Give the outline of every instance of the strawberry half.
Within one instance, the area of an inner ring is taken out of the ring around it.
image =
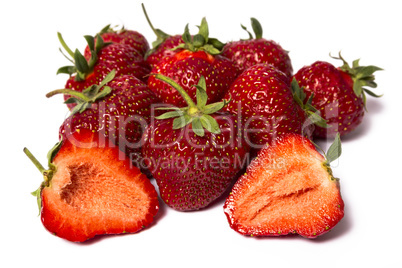
[[[198,210],[208,206],[225,192],[233,180],[246,163],[249,149],[238,126],[238,121],[236,117],[228,113],[221,113],[217,112],[226,104],[226,101],[211,104],[207,104],[206,82],[202,76],[197,86],[197,104],[195,104],[185,91],[171,79],[155,73],[156,78],[168,83],[180,92],[183,97],[187,101],[189,106],[184,108],[167,107],[172,110],[158,117],[147,129],[144,135],[145,143],[142,148],[143,159],[148,162],[148,168],[157,182],[161,197],[168,206],[180,211]]]
[[[98,140],[98,136],[90,131],[83,130],[61,141],[49,152],[49,169],[45,170],[25,147],[24,151],[43,174],[44,180],[38,190],[33,193],[37,198],[43,224],[46,229],[57,236],[75,242],[83,242],[97,235],[111,234],[132,233],[138,232],[151,224],[158,210],[158,199],[154,186],[150,183],[149,179],[136,168],[131,166],[129,161],[119,159],[119,150],[115,147],[110,147]]]
[[[330,127],[328,128],[317,127],[314,131],[314,136],[319,138],[334,137],[338,132],[343,136],[353,131],[363,120],[365,110],[366,94],[375,97],[381,97],[366,88],[369,87],[376,88],[377,84],[374,81],[374,72],[381,70],[381,68],[374,66],[359,66],[359,60],[354,61],[352,67],[339,54],[339,58],[333,57],[333,58],[342,60],[343,64],[341,67],[336,67],[328,62],[322,61],[318,61],[309,66],[305,66],[298,71],[294,76],[300,86],[304,88],[307,98],[312,98],[312,105],[317,108]]]
[[[232,229],[244,235],[261,236],[276,236],[296,233],[308,238],[314,238],[331,230],[344,216],[344,204],[340,194],[339,181],[333,175],[329,164],[341,154],[339,135],[335,142],[331,145],[325,158],[316,150],[311,141],[298,134],[288,134],[278,138],[274,144],[261,150],[257,158],[250,163],[245,174],[237,181],[224,205],[224,211]]]
[[[287,51],[274,41],[263,38],[263,30],[261,25],[256,18],[251,18],[251,24],[256,38],[253,38],[252,34],[248,31],[246,27],[242,25],[242,28],[247,31],[249,35],[249,39],[245,40],[235,41],[227,43],[223,48],[222,52],[222,56],[229,58],[233,61],[240,72],[256,64],[267,63],[272,65],[290,77],[292,76],[293,70],[290,58]]]

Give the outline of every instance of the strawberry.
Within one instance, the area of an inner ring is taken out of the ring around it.
[[[146,61],[152,68],[162,60],[163,58],[171,56],[177,53],[173,49],[180,45],[184,43],[183,38],[182,40],[182,35],[170,35],[166,33],[159,29],[155,29],[153,25],[150,20],[145,8],[144,4],[142,4],[142,8],[145,16],[150,27],[156,36],[157,38],[152,44],[152,49],[148,50],[145,56]]]
[[[224,210],[231,228],[244,235],[259,236],[276,236],[297,233],[303,237],[314,238],[331,230],[344,217],[344,204],[340,193],[339,180],[334,177],[329,163],[336,159],[341,152],[339,135],[330,147],[325,158],[318,152],[309,140],[297,134],[288,134],[277,138],[274,144],[261,150],[257,158],[252,161],[246,172],[235,184],[224,205]]]
[[[237,118],[230,114],[217,112],[227,103],[224,101],[207,105],[206,82],[203,76],[195,87],[197,91],[197,104],[195,104],[183,88],[171,79],[155,73],[156,78],[168,83],[178,91],[188,103],[189,107],[181,108],[169,107],[173,110],[158,117],[147,129],[144,136],[145,143],[142,148],[142,155],[158,185],[161,197],[168,206],[180,211],[198,210],[206,207],[223,194],[247,160],[249,148],[243,139],[242,134],[237,124]]]
[[[246,139],[255,152],[285,133],[296,133],[305,135],[310,138],[312,131],[312,122],[325,126],[325,122],[315,112],[309,101],[304,105],[305,96],[295,81],[291,83],[289,78],[282,72],[273,66],[268,64],[258,64],[250,67],[243,72],[232,84],[224,97],[227,98],[232,97],[232,101],[223,109],[234,114],[238,114],[241,118],[245,132]]]
[[[46,170],[25,147],[24,151],[42,173],[44,180],[38,189],[33,194],[37,198],[43,225],[50,233],[67,240],[77,242],[83,242],[97,235],[110,234],[133,233],[140,231],[152,223],[159,207],[157,195],[154,187],[147,178],[139,169],[132,167],[127,159],[121,161],[117,148],[109,146],[100,142],[97,134],[84,129],[60,141],[49,153],[49,168]]]
[[[85,36],[91,51],[91,57],[88,61],[77,49],[74,54],[64,41],[60,33],[58,34],[59,38],[64,48],[73,59],[74,66],[66,66],[59,69],[57,73],[66,73],[70,75],[70,77],[67,81],[65,87],[76,91],[80,92],[94,84],[99,84],[112,70],[116,70],[116,76],[125,75],[132,75],[146,82],[145,76],[149,73],[150,69],[149,65],[145,63],[143,56],[135,49],[126,44],[110,43],[105,43],[102,38],[98,35],[95,43],[95,38],[90,36]],[[70,103],[68,106],[71,110],[75,105]],[[64,100],[67,100],[70,96],[66,95]]]
[[[380,97],[364,87],[369,87],[376,88],[377,84],[374,81],[374,77],[373,73],[382,69],[375,66],[359,66],[359,60],[354,61],[351,68],[339,53],[339,58],[335,58],[343,61],[343,66],[337,67],[328,62],[318,61],[309,66],[305,66],[298,71],[294,77],[303,88],[308,98],[312,97],[312,104],[319,110],[323,117],[331,127],[327,128],[317,127],[314,132],[314,136],[319,138],[334,137],[338,132],[343,136],[353,131],[363,121],[366,97],[366,93],[375,97]]]
[[[98,33],[102,38],[104,42],[117,43],[124,44],[134,48],[143,56],[149,49],[149,45],[146,39],[143,34],[142,34],[137,31],[125,29],[123,26],[120,30],[114,30],[109,24]],[[91,56],[91,51],[89,47],[90,46],[86,46],[84,53],[85,59],[89,60]]]
[[[241,72],[255,64],[264,63],[271,64],[290,77],[292,76],[293,70],[290,58],[287,51],[283,49],[280,45],[273,41],[269,40],[263,38],[263,31],[260,23],[255,18],[251,18],[251,24],[255,35],[254,39],[252,35],[242,24],[242,28],[247,31],[249,35],[249,39],[246,40],[234,41],[227,43],[224,47],[221,55],[233,60],[236,66],[239,70]]]
[[[64,122],[60,129],[60,135],[65,137],[83,129],[87,129],[99,134],[102,139],[120,147],[121,151],[126,153],[129,157],[137,157],[140,151],[141,139],[143,131],[150,122],[151,110],[152,105],[159,101],[143,82],[133,76],[125,75],[114,77],[115,73],[113,70],[99,85],[94,85],[81,92],[65,89],[53,91],[47,94],[47,98],[60,93],[74,96],[67,100],[68,104],[73,102],[77,105],[73,108],[71,115]]]
[[[220,51],[215,46],[221,43],[215,39],[208,38],[208,25],[204,17],[199,28],[199,33],[193,37],[189,34],[188,24],[182,37],[185,43],[178,46],[178,51],[173,55],[164,59],[154,66],[152,73],[160,74],[169,77],[185,89],[185,90],[194,101],[196,97],[196,91],[194,85],[196,85],[201,76],[205,77],[207,87],[209,91],[208,98],[208,103],[221,100],[227,90],[237,75],[237,71],[231,60],[219,55]],[[181,108],[187,104],[182,97],[174,88],[155,78],[155,76],[149,76],[148,83],[149,87],[161,101]]]

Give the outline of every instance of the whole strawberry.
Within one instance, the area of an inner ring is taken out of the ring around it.
[[[85,89],[95,84],[99,84],[112,70],[116,70],[116,76],[125,75],[132,75],[144,81],[146,81],[145,75],[149,74],[150,69],[149,65],[145,63],[143,56],[135,49],[126,44],[112,43],[105,43],[102,38],[98,35],[95,43],[95,38],[91,36],[85,36],[89,47],[91,51],[91,56],[88,61],[77,49],[74,53],[68,47],[59,33],[59,38],[64,48],[73,59],[74,66],[66,66],[59,69],[57,73],[65,73],[70,75],[70,77],[66,83],[65,88],[71,89],[75,91],[81,92]],[[74,107],[74,104],[67,104],[70,109]],[[66,95],[64,100],[67,100],[70,96]]]
[[[176,83],[172,79],[156,74],[156,78],[168,83],[178,90],[184,99],[188,102],[189,106],[184,108],[177,108],[171,107],[173,110],[158,117],[148,128],[144,136],[145,143],[142,149],[144,160],[148,162],[148,168],[157,182],[161,197],[168,206],[180,211],[198,210],[206,207],[224,193],[237,174],[246,163],[249,149],[237,124],[237,118],[230,114],[217,112],[227,103],[225,101],[211,104],[207,104],[206,84],[205,79],[201,77],[199,83],[195,86],[197,91],[197,104],[195,104],[185,91]]]
[[[230,227],[241,234],[255,236],[278,236],[296,233],[306,238],[315,238],[331,230],[344,217],[344,204],[340,192],[339,180],[333,176],[330,163],[340,156],[341,148],[339,136],[334,141],[324,158],[316,149],[310,140],[298,134],[287,134],[277,138],[272,146],[268,146],[261,150],[257,158],[250,163],[245,174],[241,176],[234,186],[230,195],[225,202],[224,208]]]
[[[97,134],[86,129],[64,137],[48,154],[48,162],[49,168],[45,169],[31,153],[28,149],[24,148],[24,151],[43,175],[44,180],[38,189],[32,193],[37,199],[43,225],[50,233],[67,240],[75,242],[83,242],[97,235],[111,234],[132,233],[140,231],[152,223],[159,207],[157,194],[154,187],[147,178],[138,168],[132,167],[128,159],[120,159],[118,148],[102,141]]]
[[[62,93],[72,95],[66,102],[76,104],[72,111],[71,115],[65,120],[60,129],[60,136],[65,137],[79,131],[86,129],[98,134],[100,138],[111,144],[118,146],[121,151],[132,158],[136,159],[140,151],[142,133],[150,121],[151,111],[151,106],[159,101],[143,82],[133,76],[125,75],[114,77],[115,73],[113,70],[99,85],[94,85],[86,89],[82,93],[67,89],[58,90],[48,93],[47,97]]]
[[[283,49],[280,45],[273,41],[269,40],[263,38],[263,31],[260,23],[255,18],[251,18],[251,24],[255,35],[254,39],[252,35],[242,24],[242,28],[247,31],[250,39],[244,40],[228,42],[224,47],[221,55],[226,57],[232,59],[238,69],[241,72],[255,64],[264,63],[271,64],[290,77],[292,76],[293,70],[290,58],[287,51]]]
[[[303,103],[306,96],[295,81],[290,82],[289,77],[273,66],[268,64],[258,64],[252,66],[247,69],[234,81],[226,94],[225,98],[231,97],[232,101],[223,109],[237,115],[242,119],[242,127],[244,128],[246,140],[251,146],[254,152],[258,151],[267,144],[271,144],[277,137],[289,133],[296,133],[311,137],[313,129],[312,123],[320,124],[325,127],[325,123],[316,112],[309,101],[305,104]]]
[[[153,68],[152,73],[161,74],[172,79],[182,87],[194,101],[196,97],[196,91],[194,85],[196,85],[201,76],[205,76],[206,84],[208,91],[208,98],[207,102],[209,103],[221,100],[227,90],[237,75],[237,71],[232,61],[219,55],[220,51],[214,45],[221,43],[215,39],[209,39],[208,35],[208,25],[204,17],[201,23],[198,34],[193,37],[190,35],[187,24],[183,36],[184,44],[179,45],[175,54],[169,57],[166,57]],[[184,107],[186,103],[182,96],[171,86],[159,80],[154,76],[150,76],[148,80],[148,86],[155,94],[159,98],[165,103],[172,104],[179,107]]]
[[[152,43],[152,47],[145,55],[146,62],[153,68],[157,64],[164,58],[170,56],[174,55],[176,53],[173,49],[180,45],[184,43],[183,38],[182,40],[182,35],[170,35],[166,33],[159,29],[154,28],[150,20],[145,8],[144,4],[142,4],[142,8],[145,16],[150,27],[156,36],[158,38]]]
[[[314,136],[320,138],[333,137],[339,132],[341,136],[349,133],[355,129],[362,122],[364,114],[366,97],[366,93],[375,97],[380,97],[365,87],[377,88],[377,84],[374,81],[374,72],[381,70],[381,68],[374,66],[359,66],[359,60],[354,61],[351,68],[339,53],[339,58],[335,58],[343,61],[343,66],[337,67],[328,62],[318,61],[309,66],[305,66],[298,71],[294,76],[297,80],[300,86],[303,87],[308,98],[312,97],[312,103],[320,112],[323,118],[327,120],[329,128],[323,128],[317,127],[314,132]]]
[[[134,48],[143,56],[149,49],[149,45],[146,39],[143,34],[142,34],[137,31],[125,29],[124,27],[118,30],[113,29],[110,25],[105,26],[98,34],[102,37],[103,41],[106,42],[124,44]],[[85,58],[90,59],[91,53],[89,46],[85,48],[84,54]]]

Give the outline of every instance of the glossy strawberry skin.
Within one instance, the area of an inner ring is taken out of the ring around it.
[[[127,75],[123,75],[113,79],[108,85],[114,90],[103,99],[91,105],[91,107],[80,113],[76,113],[66,119],[60,129],[60,134],[64,137],[70,135],[78,130],[87,129],[96,133],[105,140],[120,147],[121,151],[130,156],[133,153],[137,154],[140,152],[141,138],[143,131],[150,122],[151,112],[152,105],[159,102],[159,101],[144,83],[134,76]]]
[[[57,168],[50,185],[44,188],[41,193],[42,201],[41,220],[46,229],[57,236],[73,242],[83,242],[97,235],[111,234],[132,233],[140,231],[152,223],[159,208],[158,198],[154,187],[146,177],[126,159],[121,159],[117,148],[111,147],[100,140],[96,133],[84,129],[65,138],[62,142],[61,148],[52,162]]]
[[[81,92],[85,89],[95,84],[99,84],[112,70],[116,70],[116,76],[125,75],[131,75],[136,77],[145,82],[146,78],[150,71],[150,67],[145,61],[142,55],[135,49],[127,45],[114,43],[107,46],[102,49],[99,54],[97,63],[95,64],[93,72],[86,77],[84,81],[76,81],[76,76],[71,76],[67,81],[65,87],[66,88]],[[70,109],[75,106],[72,104],[67,104]],[[65,101],[71,96],[65,94]]]
[[[271,40],[267,40],[263,38],[255,39],[235,41],[227,43],[223,48],[222,55],[232,60],[235,64],[239,71],[241,72],[250,67],[257,64],[264,63],[270,64],[274,66],[278,69],[283,72],[288,76],[291,77],[293,73],[293,69],[290,58],[287,51],[284,50],[280,45],[275,42]]]
[[[208,90],[208,103],[219,101],[224,95],[231,84],[237,76],[237,71],[231,60],[219,55],[213,56],[206,52],[202,51],[192,52],[187,50],[183,50],[173,55],[164,59],[152,69],[151,73],[157,73],[169,77],[182,86],[194,101],[196,97],[196,91],[195,86],[202,75],[205,77]],[[151,75],[148,80],[148,85],[158,98],[165,103],[175,105],[173,106],[182,107],[186,105],[184,100],[179,93],[170,86],[158,80]]]
[[[234,186],[230,195],[225,202],[224,210],[231,228],[244,235],[259,236],[279,236],[291,234],[298,234],[307,238],[314,238],[328,232],[337,225],[344,215],[344,204],[340,192],[339,180],[335,179],[326,161],[316,150],[313,144],[307,139],[297,134],[287,134],[278,138],[274,144],[260,151],[257,158],[250,163],[245,174],[241,176]]]
[[[206,131],[204,137],[196,136],[191,128],[191,124],[182,129],[172,129],[172,119],[157,120],[149,126],[145,135],[146,142],[142,149],[142,155],[147,162],[150,170],[158,185],[161,197],[168,206],[180,211],[187,211],[205,208],[224,193],[237,174],[247,162],[249,148],[245,142],[237,125],[237,118],[227,113],[217,113],[212,115],[217,121],[221,129],[221,134],[216,134]]]
[[[305,135],[310,137],[312,132],[312,126],[307,119],[306,115],[302,108],[295,102],[290,87],[290,81],[287,76],[272,65],[264,64],[258,64],[247,69],[234,81],[226,94],[225,98],[231,97],[232,101],[223,109],[234,114],[238,114],[242,119],[246,139],[253,149],[257,151],[267,144],[269,144],[279,136],[288,133],[296,133]]]
[[[353,90],[353,82],[350,76],[345,72],[327,62],[321,61],[317,61],[311,65],[302,67],[294,76],[309,98],[313,93],[314,95],[312,103],[316,109],[320,111],[321,115],[331,127],[327,128],[315,127],[314,136],[319,138],[334,137],[339,132],[342,136],[352,131],[362,122],[364,114],[364,103],[362,97],[357,97]]]
[[[156,48],[156,50],[146,57],[146,61],[152,68],[156,65],[163,59],[170,56],[174,55],[177,51],[171,50],[177,47],[179,45],[184,43],[184,42],[181,35],[174,35],[169,37],[166,40]]]

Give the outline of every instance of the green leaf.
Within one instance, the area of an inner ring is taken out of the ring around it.
[[[101,82],[99,85],[100,89],[102,87],[113,80],[115,76],[116,72],[116,70],[114,69],[110,72],[109,72]]]
[[[196,48],[202,47],[206,42],[206,40],[202,35],[198,34],[194,36],[193,41],[193,46]]]
[[[84,73],[86,74],[89,70],[89,66],[87,61],[83,55],[82,55],[78,49],[76,49],[74,54],[74,58],[75,64],[76,67],[79,72]]]
[[[72,97],[68,98],[65,102],[64,100],[64,104],[77,104],[78,103],[78,99],[74,97]]]
[[[196,96],[197,102],[197,106],[201,111],[205,106],[207,102],[208,98],[208,96],[206,90],[206,82],[204,76],[200,76],[202,77],[199,79],[198,85],[195,85],[196,89]]]
[[[263,34],[263,30],[261,25],[257,19],[253,18],[251,18],[251,23],[253,30],[253,31],[255,34],[255,38],[258,39],[262,38]]]
[[[216,134],[220,134],[221,132],[219,125],[215,119],[209,115],[204,115],[200,117],[200,119],[202,126],[210,132]]]
[[[98,54],[102,48],[106,46],[106,44],[105,44],[103,39],[98,33],[96,36],[95,52],[97,54]]]
[[[101,91],[96,95],[92,101],[94,102],[103,98],[110,94],[112,92],[112,88],[108,86],[104,86],[102,91]]]
[[[90,50],[93,51],[95,50],[95,39],[94,37],[89,35],[85,35],[84,38],[85,38],[87,43]]]
[[[188,23],[185,27],[185,30],[182,36],[182,38],[185,44],[186,43],[191,43],[192,40],[191,35],[189,31],[189,28]]]
[[[75,73],[76,71],[76,67],[74,66],[65,66],[63,67],[62,67],[58,69],[56,74],[58,74],[62,73],[71,75]]]
[[[61,140],[55,144],[49,151],[47,155],[48,163],[49,167],[51,165],[55,156],[56,156],[60,149],[62,144],[62,140]]]
[[[382,95],[378,95],[368,89],[364,88],[363,87],[364,92],[373,97],[374,97],[378,98],[384,96]]]
[[[193,118],[192,123],[192,128],[195,134],[202,137],[205,135],[204,129],[202,124],[200,118],[196,117],[197,118]]]
[[[183,116],[176,118],[173,120],[173,124],[172,128],[174,129],[178,129],[182,128],[191,122],[192,122],[193,118],[190,116],[186,114],[183,115]]]
[[[180,110],[176,110],[168,112],[167,112],[159,116],[155,117],[155,118],[159,120],[171,118],[183,116],[183,112]]]
[[[205,114],[211,114],[216,112],[220,110],[224,107],[226,103],[224,102],[219,102],[211,104],[205,106],[203,110],[201,111]]]
[[[204,38],[205,42],[208,42],[209,32],[208,24],[205,17],[203,18],[202,19],[200,27],[199,25],[199,30],[198,34],[202,36]]]
[[[42,206],[41,191],[42,193],[43,186],[41,185],[38,189],[31,193],[32,195],[36,197],[38,209],[39,210],[39,214],[37,215],[40,215]]]
[[[342,152],[341,142],[339,133],[337,133],[337,134],[334,141],[329,148],[326,155],[327,161],[329,163],[330,163],[339,158]]]
[[[247,40],[252,40],[253,38],[253,36],[250,31],[249,32],[246,26],[245,28],[245,26],[241,24],[241,28],[247,32],[249,36],[249,39]]]
[[[222,50],[225,45],[226,44],[222,42],[216,38],[208,38],[208,42],[207,43],[211,45],[220,51]]]
[[[308,119],[314,124],[318,126],[323,128],[327,128],[331,126],[330,125],[329,126],[324,118],[323,118],[317,113],[311,111],[307,111],[308,116],[309,114]]]

